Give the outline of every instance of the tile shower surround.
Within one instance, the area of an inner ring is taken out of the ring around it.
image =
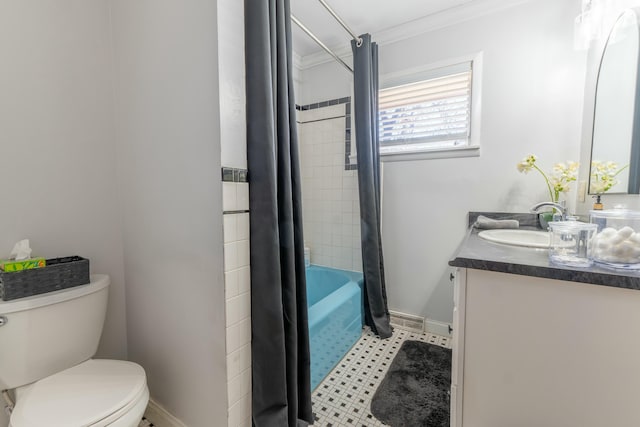
[[[311,248],[311,260],[313,264],[354,271],[362,271],[360,236],[360,217],[356,165],[351,165],[349,159],[351,149],[350,98],[341,98],[325,102],[297,107],[297,118],[299,132],[305,242]]]
[[[226,340],[227,363],[228,427],[251,427],[251,305],[249,247],[249,192],[248,173],[246,169],[222,167],[221,176],[223,191],[224,270],[225,280]],[[334,170],[334,184],[340,182],[340,186],[321,188],[324,198],[310,198],[308,204],[303,200],[303,206],[313,204],[325,200],[340,213],[340,221],[314,221],[309,224],[305,223],[305,232],[308,237],[317,224],[329,231],[330,240],[318,239],[318,248],[324,253],[336,253],[335,257],[322,255],[315,261],[326,261],[325,265],[341,268],[352,269],[354,260],[361,266],[359,218],[355,165],[351,165],[349,159],[351,145],[350,116],[350,98],[343,98],[323,103],[296,107],[300,118],[307,111],[318,110],[322,116],[324,107],[338,106],[339,135],[336,135],[332,149],[341,154],[340,159],[335,159],[341,174]],[[301,157],[303,157],[304,141],[301,137]],[[307,219],[311,214],[307,209],[304,214]],[[349,262],[336,262],[338,257]],[[307,244],[312,244],[313,239],[307,239]],[[303,199],[305,183],[303,177]]]
[[[352,154],[351,145],[351,97],[344,97],[336,99],[301,106],[296,104],[296,111],[305,111],[317,109],[335,105],[344,104],[345,106],[344,114],[345,120],[345,170],[356,170],[358,166],[350,161],[350,155]],[[302,123],[299,119],[297,123]]]
[[[227,363],[228,427],[251,427],[251,310],[249,246],[249,207],[247,170],[223,167],[222,172],[223,198],[224,269],[225,281],[226,341]]]

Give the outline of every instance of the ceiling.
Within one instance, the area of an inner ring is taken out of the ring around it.
[[[353,31],[358,34],[370,33],[375,37],[376,33],[431,15],[466,4],[481,0],[335,0],[325,0],[329,4]],[[349,45],[350,36],[329,13],[318,0],[290,0],[291,8],[291,13],[295,16],[324,43],[331,48],[338,48]],[[302,57],[310,55],[322,50],[315,42],[294,24],[292,24],[294,52]]]

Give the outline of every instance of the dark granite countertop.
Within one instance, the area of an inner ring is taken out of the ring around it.
[[[513,246],[490,242],[478,237],[478,231],[471,226],[479,213],[470,212],[469,230],[465,238],[458,248],[454,258],[449,262],[450,266],[482,270],[568,281],[622,288],[640,290],[640,272],[625,270],[604,268],[595,264],[591,267],[579,268],[552,264],[549,260],[548,250]],[[531,221],[531,214],[502,214],[480,213],[491,218],[513,218],[521,220],[521,229],[535,229],[536,223]]]

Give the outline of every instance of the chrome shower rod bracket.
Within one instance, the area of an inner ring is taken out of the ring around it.
[[[325,0],[318,0],[327,10],[338,22],[353,38],[353,39],[357,41],[357,46],[360,47],[363,41],[344,21],[333,9]]]
[[[328,47],[317,37],[303,24],[292,14],[290,16],[292,22],[294,23],[311,38],[323,49],[330,55],[338,62],[350,72],[353,73],[353,69]]]

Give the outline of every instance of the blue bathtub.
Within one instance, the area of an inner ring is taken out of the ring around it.
[[[340,270],[312,265],[306,269],[308,307],[311,361],[311,386],[313,390],[338,363],[361,336],[363,324],[363,295],[362,291],[363,281],[362,273]]]

